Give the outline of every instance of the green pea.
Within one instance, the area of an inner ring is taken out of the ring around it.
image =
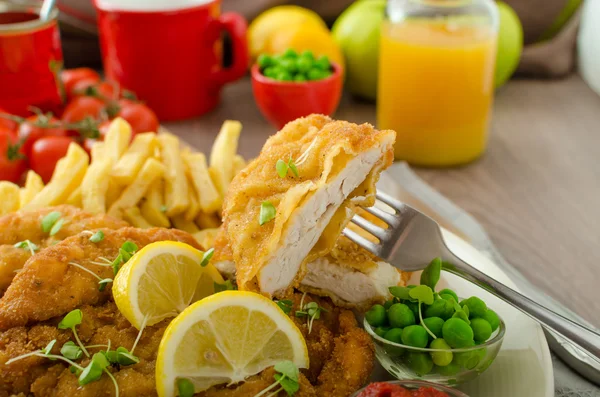
[[[438,317],[431,317],[423,319],[424,326],[425,325],[436,337],[441,338],[442,336],[442,330],[444,322],[444,320]],[[433,339],[430,334],[430,339]]]
[[[443,337],[450,346],[454,348],[459,348],[466,347],[473,343],[474,341],[473,331],[469,325],[464,321],[458,318],[449,318],[444,324],[442,329],[442,333]]]
[[[273,65],[273,60],[269,55],[265,54],[260,54],[257,60],[260,69],[263,70],[268,67]]]
[[[476,349],[454,354],[454,362],[461,367],[466,369],[471,370],[475,369],[481,361],[486,355],[486,351],[485,347],[480,349]]]
[[[381,326],[374,329],[375,334],[376,334],[381,337],[384,338],[385,333],[391,328],[385,326]]]
[[[415,318],[418,318],[419,312],[419,306],[418,302],[416,302],[404,301],[403,303],[409,307],[415,316]]]
[[[433,369],[433,362],[429,354],[422,352],[409,351],[406,359],[410,367],[414,372],[420,376],[427,374]]]
[[[464,300],[459,303],[461,307],[465,304],[469,309],[469,313],[470,317],[483,317],[487,311],[487,307],[485,303],[479,298],[473,296],[469,298]]]
[[[432,358],[434,364],[438,366],[447,366],[452,362],[453,358],[453,354],[450,350],[451,348],[443,338],[439,338],[432,341],[429,348],[433,349],[444,350],[449,350],[447,351],[443,351],[431,352],[430,354]]]
[[[401,328],[392,328],[387,331],[383,337],[383,338],[392,342],[400,344],[402,343],[402,339],[401,339],[403,331]]]
[[[314,67],[308,71],[307,76],[309,80],[319,80],[324,78],[325,76],[326,78],[326,73],[322,70],[321,70]]]
[[[368,323],[373,327],[379,327],[385,325],[387,322],[386,310],[381,304],[377,304],[372,306],[370,310],[365,313],[365,317]]]
[[[425,348],[428,343],[428,335],[426,331],[422,326],[418,325],[410,325],[403,329],[402,336],[402,343],[409,346],[421,348]]]
[[[271,66],[264,69],[263,74],[264,75],[267,77],[272,78],[276,78],[279,72],[279,69],[276,67]]]
[[[313,60],[306,57],[301,57],[296,60],[296,67],[299,72],[304,73],[308,73],[313,66]]]
[[[318,68],[323,71],[328,71],[331,69],[331,65],[329,60],[327,56],[323,55],[324,56],[320,56],[314,63],[314,66]]]
[[[298,55],[296,51],[294,49],[290,48],[291,49],[288,49],[281,55],[285,58],[289,58],[294,59],[298,57]]]
[[[437,366],[435,367],[435,371],[440,374],[446,376],[453,376],[460,372],[462,370],[461,369],[460,365],[456,364],[455,362],[451,362],[451,363],[445,366]]]
[[[485,313],[482,317],[484,319],[489,323],[491,327],[493,332],[499,327],[500,321],[499,316],[493,310],[489,309],[487,309]]]
[[[482,318],[473,318],[470,325],[473,331],[474,339],[475,341],[480,343],[484,342],[489,339],[492,333],[492,328],[489,322]]]
[[[449,289],[445,288],[447,289],[443,289],[438,292],[443,299],[445,298],[441,295],[449,295],[453,297],[456,302],[460,301],[459,300],[457,295],[453,290]]]
[[[391,327],[404,328],[408,326],[416,324],[415,315],[407,305],[400,303],[396,303],[391,306],[388,311],[388,316]]]
[[[284,58],[279,62],[279,66],[291,74],[294,74],[297,70],[295,61],[290,59],[286,59]]]
[[[306,50],[302,52],[300,56],[301,58],[305,58],[312,61],[315,60],[313,52],[309,50]]]
[[[276,79],[282,81],[292,81],[292,76],[289,72],[285,71],[282,71],[277,74]]]
[[[307,78],[302,74],[296,74],[294,77],[294,81],[299,82],[303,82],[307,81]]]
[[[447,300],[441,299],[433,302],[433,304],[426,307],[424,315],[425,318],[432,317],[439,317],[445,320],[449,319],[454,314],[454,308],[452,303]]]
[[[395,303],[393,299],[391,299],[387,301],[383,305],[386,310],[390,310],[388,309]]]

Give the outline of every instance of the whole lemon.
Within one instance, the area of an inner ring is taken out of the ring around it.
[[[497,2],[500,20],[496,66],[495,75],[495,86],[500,87],[510,78],[515,71],[519,63],[523,45],[523,31],[521,23],[518,16],[510,6],[503,2]]]
[[[251,56],[255,59],[260,54],[267,51],[268,44],[272,38],[278,35],[281,30],[289,26],[302,25],[315,29],[323,29],[327,30],[327,26],[320,16],[313,11],[302,7],[289,5],[274,7],[264,12],[254,19],[248,29],[248,42]]]

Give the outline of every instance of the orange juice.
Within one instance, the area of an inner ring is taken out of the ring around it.
[[[485,151],[494,89],[493,77],[494,73],[496,48],[496,32],[494,27],[469,23],[459,19],[454,23],[447,20],[409,19],[397,24],[385,20],[381,31],[377,111],[378,127],[382,129],[394,129],[397,133],[395,152],[396,159],[405,160],[413,164],[429,166],[445,166],[466,163],[479,157]]]

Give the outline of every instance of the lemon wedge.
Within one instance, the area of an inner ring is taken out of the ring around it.
[[[217,384],[236,383],[284,360],[290,360],[299,368],[308,368],[309,362],[308,353],[305,341],[301,333],[290,318],[272,301],[256,293],[241,291],[225,291],[213,295],[193,304],[176,317],[167,328],[160,343],[156,365],[156,383],[158,395],[162,397],[176,396],[177,380],[184,378],[193,383],[196,393],[207,389]]]
[[[139,330],[145,325],[153,325],[167,318],[174,317],[186,309],[190,304],[214,293],[214,283],[223,283],[224,281],[217,269],[209,263],[205,267],[200,265],[204,253],[187,244],[173,241],[162,241],[147,245],[131,257],[127,263],[120,269],[114,280],[112,288],[113,296],[118,309],[130,323]]]

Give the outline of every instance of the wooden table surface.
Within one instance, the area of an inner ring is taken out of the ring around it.
[[[600,300],[597,293],[600,281],[600,226],[600,98],[576,75],[565,80],[549,81],[515,80],[497,94],[489,149],[482,159],[468,166],[447,170],[417,169],[417,173],[440,192],[470,213],[484,225],[500,252],[533,283],[596,325],[600,327]],[[224,88],[221,107],[198,119],[166,124],[169,129],[197,148],[208,151],[224,119],[239,119],[244,125],[239,150],[246,158],[255,156],[268,136],[276,130],[264,120],[254,102],[249,80],[245,79]],[[335,117],[355,122],[375,122],[375,106],[345,97]]]

